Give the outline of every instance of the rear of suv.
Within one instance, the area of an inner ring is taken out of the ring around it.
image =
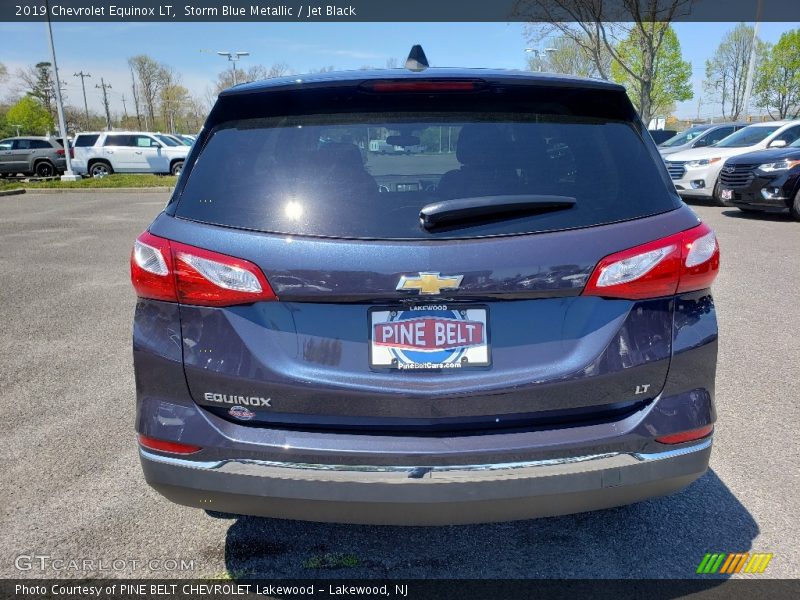
[[[147,483],[179,504],[224,512],[316,521],[407,524],[486,522],[561,514],[616,506],[678,491],[706,472],[711,448],[718,327],[709,286],[719,270],[719,249],[713,232],[678,198],[654,144],[620,86],[600,81],[505,71],[430,69],[421,72],[389,71],[318,74],[237,86],[221,94],[191,152],[168,206],[136,241],[130,263],[137,300],[133,336],[139,451]],[[372,149],[387,145],[415,151],[386,154]]]
[[[73,169],[76,173],[96,177],[105,176],[116,172],[123,173],[147,173],[179,175],[189,151],[189,147],[160,139],[158,134],[147,132],[115,132],[86,132],[76,135],[74,143],[74,154]]]

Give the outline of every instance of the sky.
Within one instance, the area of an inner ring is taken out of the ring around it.
[[[286,63],[296,74],[331,65],[339,69],[356,69],[364,65],[383,67],[389,58],[404,59],[413,43],[421,43],[432,65],[524,69],[526,64],[524,25],[520,23],[112,23],[57,23],[53,25],[59,71],[66,84],[68,103],[79,107],[83,104],[80,80],[72,74],[79,71],[92,73],[86,81],[89,109],[102,112],[102,91],[94,87],[101,79],[110,84],[109,97],[112,112],[123,113],[123,93],[131,110],[130,77],[126,58],[144,53],[173,67],[181,76],[181,83],[196,95],[205,96],[219,72],[230,65],[216,51],[249,51],[251,56],[241,59],[241,69],[256,64]],[[726,32],[733,28],[735,23],[679,23],[674,25],[685,59],[692,64],[694,99],[678,105],[676,113],[679,118],[697,118],[700,97],[700,117],[720,115],[719,107],[706,99],[702,89],[705,60],[710,58]],[[12,75],[17,69],[49,59],[45,23],[0,23],[0,59]],[[800,23],[761,23],[760,38],[774,44],[783,32],[800,27]],[[0,97],[6,96],[14,85],[13,77],[0,90]]]

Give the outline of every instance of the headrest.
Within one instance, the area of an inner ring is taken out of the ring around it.
[[[501,165],[513,157],[513,143],[507,130],[501,124],[487,123],[476,123],[467,125],[462,128],[458,138],[456,155],[459,162],[463,165],[473,166],[478,165]]]

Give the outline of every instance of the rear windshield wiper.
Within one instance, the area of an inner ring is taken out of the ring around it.
[[[490,219],[499,216],[512,216],[516,213],[536,212],[570,208],[576,204],[576,199],[572,197],[551,195],[503,195],[460,198],[435,202],[424,206],[420,211],[420,219],[422,227],[429,229],[442,225],[459,221],[475,220],[485,217]]]

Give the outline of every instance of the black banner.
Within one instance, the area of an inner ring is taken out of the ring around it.
[[[220,22],[285,22],[289,21],[344,22],[540,22],[590,20],[587,0],[346,0],[115,0],[3,0],[0,4],[0,21],[43,21],[48,17],[54,21],[97,22],[186,22],[197,21]],[[644,21],[711,22],[763,21],[786,22],[800,20],[800,2],[796,0],[657,0],[656,10],[651,13],[651,0],[639,0],[639,7],[629,0],[602,0],[599,16],[602,21]],[[582,14],[581,5],[588,7]]]
[[[775,600],[800,598],[800,580],[752,579],[709,579],[680,580],[364,580],[129,580],[0,580],[0,596],[4,599],[69,600],[109,599],[132,600],[245,600],[275,598],[291,600],[312,598],[328,600],[344,599],[389,598],[396,600],[452,600],[501,598],[505,600],[525,599],[604,600],[666,600],[690,596],[694,600],[710,600],[753,597]]]

